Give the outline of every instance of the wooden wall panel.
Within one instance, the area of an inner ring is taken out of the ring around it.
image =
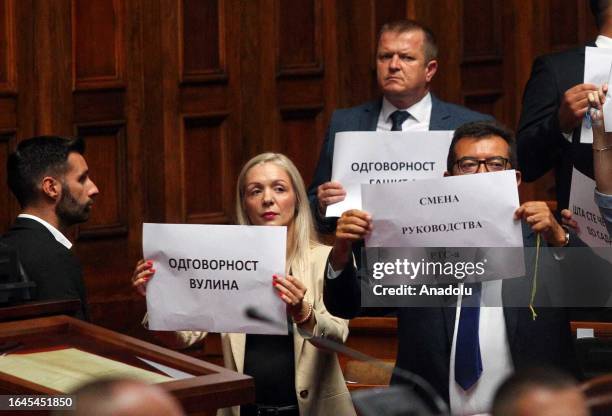
[[[179,45],[181,82],[203,82],[227,79],[225,52],[226,25],[224,21],[226,0],[213,0],[204,2],[196,0],[181,0],[179,16]]]
[[[403,0],[373,0],[374,14],[374,22],[375,22],[372,35],[376,38],[379,30],[384,23],[410,16],[409,10],[406,3],[414,3]]]
[[[502,101],[504,94],[502,39],[503,34],[498,28],[502,26],[501,4],[494,0],[470,0],[461,2],[462,8],[461,20],[462,35],[461,78],[462,86],[463,104],[474,110],[493,115],[497,119],[502,121],[506,118]]]
[[[572,47],[580,42],[579,23],[579,13],[578,15],[579,4],[575,1],[565,1],[564,7],[551,7],[549,16],[550,22],[550,45],[552,50],[562,50]],[[556,30],[559,28],[563,28],[563,30]]]
[[[113,122],[100,125],[77,125],[76,134],[84,138],[86,142],[86,159],[91,173],[91,177],[100,191],[89,221],[79,226],[79,238],[96,238],[123,235],[128,231],[127,219],[126,158],[126,149],[125,126],[124,122]]]
[[[14,0],[4,0],[0,2],[0,21],[2,24],[0,34],[0,94],[5,94],[12,95],[16,93],[16,78],[17,74],[16,67],[17,64],[15,47],[16,41]]]
[[[192,223],[227,223],[231,221],[232,214],[231,209],[232,195],[231,191],[235,178],[229,177],[229,173],[233,171],[228,165],[231,161],[228,157],[227,141],[228,137],[226,120],[227,114],[199,116],[184,117],[183,138],[183,158],[184,162],[183,183],[190,185],[184,187],[183,194],[186,221]]]
[[[325,130],[325,115],[330,113],[336,99],[335,92],[336,76],[333,72],[336,67],[334,63],[336,48],[334,27],[330,26],[330,22],[335,20],[335,11],[332,3],[319,0],[301,0],[297,3],[284,0],[277,0],[275,17],[277,55],[276,64],[279,77],[275,85],[277,99],[276,103],[278,114],[276,131],[278,135],[272,148],[286,154],[291,158],[300,171],[307,185],[311,181]]]
[[[13,200],[7,184],[7,179],[6,170],[4,167],[9,154],[14,148],[15,141],[14,132],[0,132],[0,161],[2,161],[2,170],[0,176],[0,213],[4,213],[5,215],[0,216],[0,226],[4,231],[8,228],[12,222],[11,216],[7,214],[13,211],[12,206]]]
[[[204,223],[226,223],[231,221],[232,207],[231,187],[239,164],[240,135],[240,79],[238,23],[240,18],[236,0],[225,0],[202,2],[186,1],[167,1],[162,3],[162,33],[163,41],[162,48],[165,65],[163,69],[163,95],[164,131],[163,144],[165,151],[163,185],[165,189],[166,221]]]
[[[312,180],[320,149],[325,128],[322,122],[322,107],[314,107],[290,110],[285,110],[281,112],[282,121],[281,126],[281,137],[287,138],[284,142],[281,152],[288,156],[295,163],[303,178],[307,186]]]
[[[286,77],[297,76],[320,75],[323,69],[322,54],[322,14],[321,0],[278,0],[276,16],[278,22],[276,26],[278,30],[276,37],[278,42],[277,51],[277,75]]]
[[[17,100],[13,97],[0,97],[0,129],[15,129],[17,122]]]
[[[73,89],[78,90],[112,88],[124,87],[124,77],[123,36],[123,9],[121,0],[72,0],[72,33]]]
[[[377,95],[377,89],[374,75],[375,67],[376,29],[372,19],[375,2],[368,0],[360,0],[359,7],[355,7],[355,2],[348,0],[337,1],[336,19],[335,23],[338,49],[337,50],[337,60],[340,65],[337,72],[338,84],[338,107],[344,108],[371,99]],[[350,69],[345,69],[346,64],[350,62]]]
[[[488,60],[501,60],[501,40],[503,33],[498,29],[501,25],[500,3],[494,0],[472,0],[462,2],[463,21],[464,26],[462,46],[463,52],[464,62]]]

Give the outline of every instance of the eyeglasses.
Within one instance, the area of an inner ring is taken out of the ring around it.
[[[479,159],[471,157],[464,157],[458,160],[456,164],[459,170],[464,174],[472,174],[476,173],[479,169],[481,164],[484,164],[487,172],[493,172],[505,170],[508,163],[509,159],[500,156],[497,156],[484,159]]]

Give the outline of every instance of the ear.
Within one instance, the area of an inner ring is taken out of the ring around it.
[[[437,60],[430,60],[426,65],[426,80],[429,84],[433,78],[436,72],[437,72],[438,64]]]
[[[42,192],[48,197],[56,201],[61,195],[61,187],[62,189],[61,182],[50,176],[47,176],[42,179]]]
[[[518,170],[516,170],[515,173],[516,174],[517,186],[519,186],[521,184],[522,176],[521,172]]]

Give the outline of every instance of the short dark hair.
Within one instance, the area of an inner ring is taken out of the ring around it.
[[[495,393],[491,412],[493,416],[510,416],[514,414],[514,406],[519,396],[535,388],[541,388],[555,391],[576,388],[576,381],[569,375],[555,368],[548,368],[540,367],[538,368],[530,368],[516,372],[504,381]]]
[[[67,161],[69,154],[75,152],[84,155],[85,147],[84,139],[77,137],[45,136],[38,136],[23,141],[18,145],[17,150],[10,154],[7,160],[7,181],[10,189],[17,199],[22,208],[27,206],[38,198],[38,183],[45,175],[60,175],[66,172],[67,166]]]
[[[380,41],[382,34],[388,32],[405,33],[413,31],[422,31],[424,35],[424,54],[426,62],[436,59],[438,55],[438,48],[436,38],[433,32],[427,27],[414,20],[405,19],[384,23],[378,34],[378,41]]]
[[[509,145],[509,155],[510,163],[513,168],[518,169],[516,154],[516,149],[514,135],[511,130],[499,123],[491,121],[478,121],[463,124],[455,130],[450,146],[447,161],[447,171],[451,174],[453,166],[456,162],[455,147],[458,141],[467,137],[479,140],[497,136],[502,138]]]
[[[606,14],[608,10],[612,5],[612,0],[590,0],[590,8],[592,13],[595,18],[597,27],[599,30],[603,26]]]

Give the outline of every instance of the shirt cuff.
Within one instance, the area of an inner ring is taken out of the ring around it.
[[[561,132],[562,136],[570,143],[572,143],[573,132],[567,133],[565,132]]]
[[[595,193],[594,198],[596,203],[599,207],[612,209],[612,195],[605,194],[600,192],[596,189],[595,188]]]
[[[344,269],[337,271],[333,270],[333,269],[329,261],[328,260],[326,271],[326,278],[330,280],[334,280],[335,279],[342,274],[343,270]]]

